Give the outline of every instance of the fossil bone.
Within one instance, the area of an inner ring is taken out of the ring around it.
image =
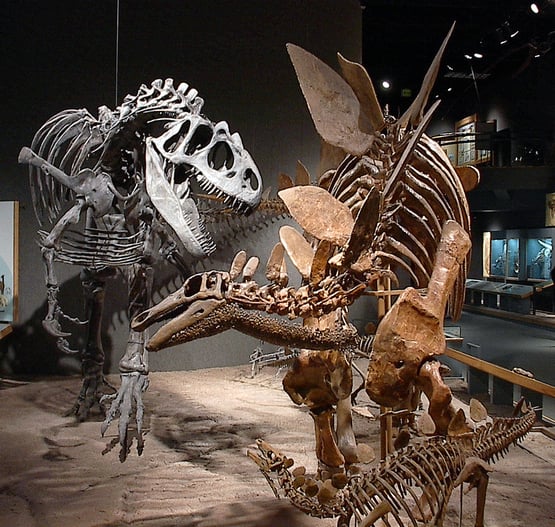
[[[395,406],[402,402],[408,405],[415,390],[415,382],[425,361],[429,360],[443,353],[445,348],[445,339],[443,329],[444,314],[448,297],[470,245],[470,239],[462,227],[454,222],[447,222],[444,227],[435,262],[426,295],[422,296],[413,288],[406,288],[380,323],[373,342],[373,350],[366,381],[366,389],[371,399],[385,406]]]
[[[58,281],[55,271],[55,261],[83,267],[82,282],[88,309],[88,333],[82,356],[84,377],[83,386],[74,410],[80,419],[85,419],[92,405],[99,402],[102,394],[104,354],[100,338],[100,328],[106,280],[119,268],[128,279],[129,318],[149,307],[153,282],[152,264],[167,259],[185,272],[182,255],[187,252],[194,257],[204,257],[216,248],[205,228],[191,186],[193,181],[217,201],[239,213],[247,212],[259,203],[262,192],[260,174],[238,134],[230,134],[226,122],[214,124],[201,114],[203,102],[196,90],[183,83],[176,88],[172,79],[157,79],[148,87],[142,84],[136,95],[128,95],[115,111],[101,106],[97,119],[85,110],[65,110],[50,118],[36,133],[30,148],[21,148],[18,162],[28,164],[34,209],[40,224],[50,224],[50,228],[39,231],[42,256],[46,271],[48,310],[42,326],[56,338],[61,351],[72,352],[67,339],[71,334],[62,328],[62,322],[80,322],[64,314],[58,302]],[[127,453],[127,424],[134,404],[139,428],[142,415],[141,393],[148,385],[148,356],[144,346],[147,335],[131,329],[125,353],[120,362],[122,385],[113,400],[103,425],[103,432],[119,411],[120,417],[120,439],[123,459]]]
[[[277,495],[286,497],[298,508],[308,514],[322,518],[338,518],[337,527],[347,527],[353,516],[358,525],[370,526],[381,517],[388,525],[402,527],[419,527],[424,520],[428,526],[442,526],[448,503],[454,489],[466,481],[478,487],[475,527],[483,527],[488,472],[492,469],[488,463],[505,454],[511,444],[520,441],[533,426],[536,418],[534,410],[529,410],[518,418],[494,418],[493,422],[482,425],[475,430],[460,436],[447,437],[435,436],[417,444],[412,444],[388,456],[376,467],[364,473],[355,472],[335,487],[332,478],[327,485],[336,491],[328,492],[325,501],[304,485],[296,484],[293,472],[302,473],[305,481],[311,480],[304,467],[294,467],[294,460],[284,455],[263,440],[257,440],[258,451],[249,451],[248,455],[258,466]]]

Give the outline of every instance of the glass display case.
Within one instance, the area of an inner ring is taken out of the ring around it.
[[[512,283],[529,280],[538,282],[551,280],[551,270],[555,264],[552,260],[552,247],[555,234],[555,229],[551,228],[541,229],[484,232],[482,248],[483,256],[483,276],[497,281],[508,281]]]
[[[495,239],[491,240],[490,265],[490,274],[493,276],[506,276],[507,258],[507,239]]]
[[[18,202],[0,202],[0,332],[6,324],[11,324],[17,321],[18,279],[18,236],[19,206]]]
[[[507,239],[497,239],[491,240],[490,259],[490,275],[495,276],[518,278],[520,270],[520,240],[517,238],[511,238]]]
[[[526,241],[526,255],[527,279],[545,280],[549,280],[552,266],[552,238],[531,238]]]
[[[520,240],[517,238],[511,238],[507,240],[507,245],[506,262],[507,260],[506,275],[508,277],[515,278],[519,278],[520,266]]]

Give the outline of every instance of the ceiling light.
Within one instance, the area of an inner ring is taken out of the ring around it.
[[[512,38],[516,37],[519,33],[519,30],[517,30],[513,32],[510,36]]]
[[[471,60],[472,58],[472,56],[468,54],[465,54],[464,56],[466,59]]]
[[[483,54],[479,53],[480,52],[476,52],[472,55],[476,58],[479,59],[483,58]]]
[[[452,91],[452,87],[448,87],[450,88],[447,88],[447,92],[451,92]]]
[[[448,64],[446,66],[449,71],[454,71],[454,68]]]
[[[538,14],[539,12],[539,8],[537,4],[535,3],[531,3],[530,5],[530,9],[534,14]]]
[[[382,88],[387,90],[391,88],[391,85],[389,81],[387,80],[383,80],[381,84]]]

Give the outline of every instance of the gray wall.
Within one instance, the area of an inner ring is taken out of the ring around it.
[[[336,51],[353,60],[361,60],[361,12],[358,0],[206,0],[199,2],[179,0],[121,1],[119,43],[118,101],[127,93],[135,93],[139,85],[160,77],[189,82],[205,100],[204,113],[214,121],[227,120],[231,130],[240,132],[244,143],[258,164],[266,186],[276,187],[277,174],[282,171],[293,175],[298,158],[315,174],[318,166],[319,144],[284,46],[288,41],[301,45],[335,67]],[[26,168],[16,164],[19,148],[30,143],[36,130],[53,114],[65,108],[86,108],[94,114],[99,105],[115,106],[116,1],[19,1],[6,6],[1,24],[4,78],[3,139],[0,145],[0,200],[17,200],[21,202],[20,249],[20,321],[14,333],[0,343],[0,369],[6,374],[64,373],[78,370],[78,359],[60,355],[39,324],[46,310],[42,265],[36,239],[37,225],[31,203]],[[232,332],[151,355],[151,365],[154,370],[187,369],[245,363],[257,341]],[[125,285],[115,280],[109,285],[103,337],[109,370],[115,371],[126,342]],[[249,237],[238,240],[237,247],[226,246],[213,261],[203,264],[206,268],[226,268],[236,249],[244,248],[264,260],[277,237],[278,221],[266,228],[249,232]],[[62,302],[67,313],[83,315],[78,269],[59,266]],[[76,331],[75,346],[82,342],[83,334]]]

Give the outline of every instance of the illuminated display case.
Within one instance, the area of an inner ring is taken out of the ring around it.
[[[518,278],[520,270],[520,240],[517,238],[511,238],[507,239],[495,239],[491,240],[490,257],[490,275],[504,277]]]
[[[553,237],[555,229],[540,229],[488,232],[484,234],[483,253],[483,269],[484,277],[496,280],[513,281],[533,281],[538,282],[551,280],[551,270],[554,264],[552,260],[552,253]]]
[[[531,238],[526,241],[526,264],[527,274],[526,279],[546,280],[550,279],[550,273],[552,266],[552,238]]]
[[[0,201],[0,338],[8,334],[12,324],[17,321],[18,311],[18,264],[19,244],[18,240],[19,222],[19,206],[18,202],[9,201]]]

